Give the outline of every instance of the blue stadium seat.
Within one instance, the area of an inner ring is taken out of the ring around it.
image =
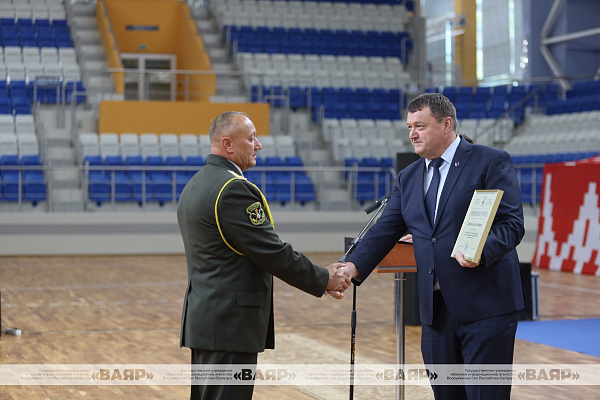
[[[378,192],[377,197],[379,198],[385,195],[393,188],[395,176],[388,170],[393,169],[394,165],[394,159],[390,157],[385,157],[380,159],[379,165],[382,169],[378,175]]]
[[[9,97],[0,97],[0,114],[12,114],[12,105],[11,101]]]
[[[442,90],[442,94],[446,97],[453,103],[455,103],[457,98],[457,92],[456,87],[451,86],[447,86]]]
[[[34,20],[34,25],[36,28],[37,30],[37,27],[49,27],[50,25],[50,20],[48,19],[42,18],[38,18]]]
[[[104,163],[101,156],[99,155],[88,155],[84,157],[83,165],[87,165],[86,164],[92,167],[100,167],[104,165]],[[96,176],[105,176],[105,174],[104,169],[99,169],[93,168],[95,169],[90,169],[88,173],[89,177]]]
[[[315,201],[315,189],[312,180],[309,176],[305,175],[297,175],[295,178],[295,200],[303,205],[309,202]]]
[[[18,155],[2,155],[0,158],[0,171],[2,178],[2,182],[4,197],[4,201],[15,202],[19,200],[19,180],[21,179],[18,167],[20,166],[19,157]],[[21,194],[23,191],[22,179],[21,181]],[[7,167],[13,168],[9,170]]]
[[[111,186],[110,179],[105,174],[104,168],[97,168],[105,166],[104,165],[101,155],[89,155],[84,158],[84,165],[88,165],[95,168],[88,171],[88,197],[99,206],[103,203],[111,200]]]
[[[157,201],[160,205],[173,200],[173,187],[171,177],[167,171],[163,169],[149,169],[147,173],[147,181],[150,185],[153,196],[153,200]],[[163,167],[165,166],[164,159],[160,156],[146,156],[146,166],[153,168]]]
[[[24,181],[24,200],[31,202],[33,206],[36,206],[38,202],[42,202],[46,200],[46,185],[44,177],[42,174],[30,174],[25,176]]]
[[[110,182],[112,187],[114,186],[114,199],[118,202],[126,202],[132,200],[132,186],[131,181],[126,171],[123,169],[124,163],[122,156],[118,155],[106,155],[104,162],[105,167],[114,167],[112,168],[107,168],[106,175]],[[123,168],[116,168],[121,167]]]
[[[85,89],[82,81],[73,82],[71,81],[66,83],[65,88],[65,102],[70,103],[73,101],[72,96],[73,92],[76,91],[75,100],[77,104],[81,104],[85,102],[85,97],[83,93]]]
[[[522,85],[518,86],[512,86],[509,94],[508,95],[508,100],[516,102],[516,101],[520,100],[525,96],[526,92],[526,87]]]
[[[127,173],[132,183],[132,198],[141,205],[145,202],[149,202],[153,200],[152,186],[152,182],[141,167],[146,166],[142,156],[127,156],[125,159],[125,166],[130,168]]]
[[[185,186],[191,177],[191,175],[186,171],[174,171],[174,173],[170,171],[171,181],[175,180],[176,200],[178,201],[183,190]],[[184,167],[185,163],[182,156],[167,156],[165,160],[165,165],[171,167]]]
[[[90,199],[95,202],[99,206],[103,203],[111,201],[111,191],[110,180],[106,176],[102,175],[93,175],[89,177],[88,190],[88,195]]]
[[[16,115],[27,114],[31,114],[31,105],[30,101],[28,97],[13,97],[12,100],[12,105],[13,113]]]
[[[185,165],[189,167],[194,167],[194,170],[187,172],[190,178],[205,165],[207,164],[202,156],[188,156],[185,161]]]
[[[301,157],[299,156],[286,156],[284,160],[284,165],[287,167],[303,167],[304,165]],[[301,170],[302,171],[295,171],[291,174],[296,178],[299,176],[304,176],[306,175],[305,171]]]
[[[30,96],[27,82],[23,80],[11,80],[10,85],[8,85],[8,89],[9,93],[12,98],[25,98],[30,99]]]
[[[533,168],[521,168],[520,171],[521,198],[522,202],[528,204],[535,204],[536,199],[533,196]]]
[[[291,184],[290,173],[277,168],[284,166],[282,159],[277,156],[269,156],[264,158],[264,167],[271,167],[266,173],[266,185],[264,193],[268,201],[279,201],[283,203],[289,202],[291,199]]]
[[[305,87],[293,86],[288,87],[289,105],[292,109],[305,108],[308,106],[307,95],[307,90]]]
[[[359,171],[357,175],[356,198],[362,205],[366,201],[370,201],[375,200],[376,194],[376,186],[378,183],[378,173],[370,171]],[[362,167],[379,167],[379,161],[373,157],[366,157],[361,160],[360,165]]]
[[[25,167],[23,173],[25,176],[30,175],[43,175],[41,167],[42,166],[40,155],[35,154],[30,154],[26,155],[21,155],[21,165]],[[32,168],[34,167],[39,167],[41,168]]]

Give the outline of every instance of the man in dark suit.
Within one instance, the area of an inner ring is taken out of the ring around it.
[[[422,355],[426,365],[443,364],[512,364],[518,312],[524,306],[516,248],[524,234],[523,214],[518,180],[509,155],[503,151],[470,143],[456,134],[456,111],[450,101],[440,94],[428,93],[415,98],[409,105],[407,119],[411,142],[420,158],[399,173],[388,204],[378,221],[367,233],[345,265],[357,284],[365,280],[374,268],[408,230],[411,232],[417,266],[422,326]],[[466,261],[460,252],[452,259],[451,254],[474,192],[479,189],[502,189],[504,193],[480,259],[475,262]],[[511,386],[462,385],[432,385],[436,399],[485,399],[509,399]],[[426,198],[431,200],[431,212],[426,205]]]
[[[267,348],[274,348],[273,295],[273,275],[293,286],[315,296],[321,296],[326,292],[339,299],[350,283],[341,264],[335,263],[326,268],[315,265],[304,255],[294,251],[289,243],[282,242],[274,230],[274,223],[266,200],[259,189],[243,177],[243,171],[255,165],[257,153],[262,147],[256,136],[256,129],[247,115],[239,112],[226,112],[215,118],[210,128],[211,152],[204,167],[190,180],[182,192],[177,211],[177,215],[186,253],[188,273],[188,284],[183,303],[181,337],[181,346],[192,348],[192,363],[221,365],[244,364],[256,365],[258,353]],[[253,384],[242,385],[192,385],[191,399],[239,400],[252,399]]]

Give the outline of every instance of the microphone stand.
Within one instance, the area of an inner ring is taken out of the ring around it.
[[[383,210],[390,198],[390,193],[380,199],[376,202],[365,209],[365,211],[368,215],[375,207],[377,207],[376,211],[362,230],[352,241],[343,256],[339,260],[340,263],[345,263],[348,257],[354,250],[362,237],[366,232],[374,221],[378,214]],[[353,287],[353,294],[351,318],[351,358],[349,399],[353,400],[354,392],[354,375],[355,353],[356,329],[357,322],[356,305],[356,283]]]

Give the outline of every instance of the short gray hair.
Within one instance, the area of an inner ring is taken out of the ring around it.
[[[216,117],[212,122],[209,131],[209,136],[211,143],[224,135],[228,135],[237,128],[237,116],[240,115],[249,118],[249,117],[246,113],[237,111],[229,111],[221,114]]]

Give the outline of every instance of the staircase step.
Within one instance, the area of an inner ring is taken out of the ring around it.
[[[52,186],[55,190],[62,189],[79,189],[80,185],[80,175],[79,171],[75,170],[62,170],[58,169],[52,171]]]
[[[52,194],[53,204],[53,211],[58,211],[62,212],[69,211],[83,211],[83,193],[82,189],[64,189],[55,189]]]
[[[68,138],[47,138],[46,141],[46,147],[49,148],[63,148],[70,147],[71,145],[71,141],[70,137]]]
[[[53,165],[73,165],[75,161],[75,151],[73,148],[57,147],[51,147],[46,149],[46,160]]]
[[[90,27],[97,27],[97,24],[96,19],[94,15],[86,15],[82,14],[80,15],[75,15],[73,18],[73,25],[76,31],[80,29],[83,30],[88,30],[92,28]]]
[[[321,194],[320,198],[321,210],[338,210],[349,209],[350,205],[350,197],[347,190],[341,189],[324,189]]]
[[[85,56],[85,60],[106,60],[106,56],[104,48],[102,45],[86,44],[80,46],[81,51]]]
[[[202,36],[203,41],[207,48],[216,48],[221,46],[221,39],[219,34],[217,33],[203,33]]]
[[[216,96],[211,96],[210,102],[214,103],[244,103],[248,102],[248,100],[245,96],[241,95],[214,95]]]
[[[108,69],[108,64],[105,59],[93,59],[89,60],[86,60],[83,65],[83,69],[84,69],[92,74],[96,74],[98,75],[102,74],[106,74],[106,70]]]
[[[196,7],[191,10],[193,15],[196,20],[208,20],[211,18],[209,10],[205,8],[200,7]]]
[[[228,60],[228,55],[226,49],[220,48],[212,48],[208,47],[207,50],[212,62],[224,62]]]
[[[215,25],[213,21],[212,20],[208,20],[196,19],[196,25],[201,32],[214,32],[215,30]]]
[[[214,62],[216,63],[212,63],[213,70],[218,73],[219,72],[231,72],[235,70],[234,66],[230,63],[218,63]]]
[[[79,43],[84,44],[89,44],[102,45],[102,40],[99,31],[96,29],[91,29],[85,30],[80,28],[75,35],[77,36]]]
[[[222,76],[217,78],[217,93],[215,94],[222,95],[238,95],[243,93],[243,86],[240,79],[231,77]]]
[[[81,16],[94,16],[96,12],[96,6],[95,2],[91,2],[89,3],[75,3],[71,4],[71,9],[74,15],[78,17]]]

